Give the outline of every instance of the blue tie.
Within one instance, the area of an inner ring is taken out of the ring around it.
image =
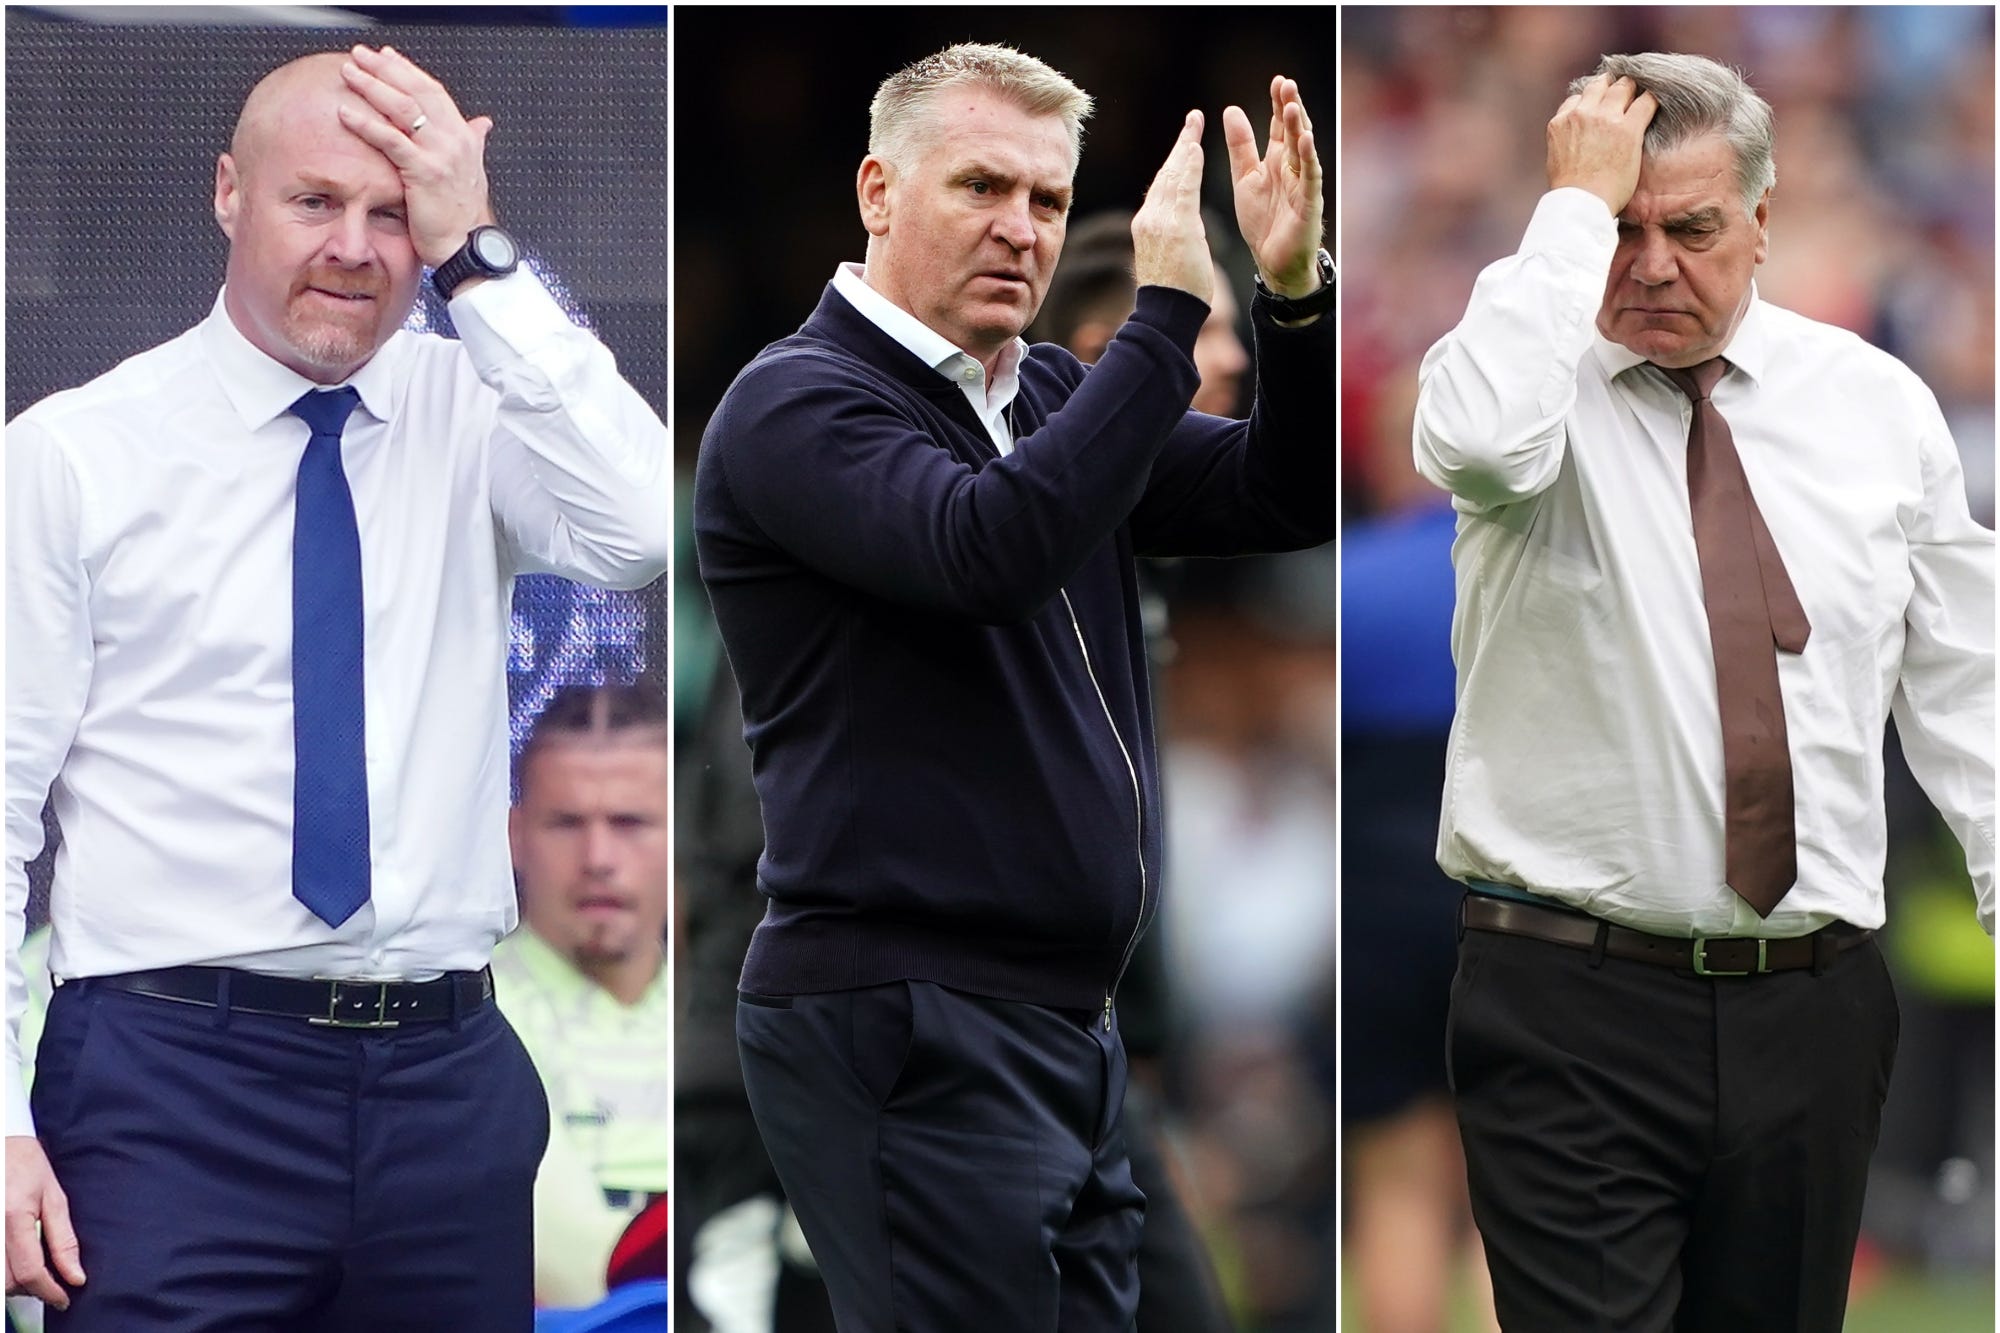
[[[352,387],[308,392],[289,410],[308,424],[311,434],[298,470],[293,553],[293,675],[295,751],[293,895],[331,927],[345,923],[370,897],[369,819],[365,755],[362,570],[357,521],[341,458],[341,431],[360,397]]]

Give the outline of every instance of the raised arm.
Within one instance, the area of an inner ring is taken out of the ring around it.
[[[493,437],[491,490],[494,512],[509,540],[515,572],[551,572],[610,587],[641,587],[665,571],[671,544],[671,461],[666,428],[621,375],[609,350],[575,324],[526,268],[501,278],[465,278],[452,293],[450,311],[481,381],[501,395]],[[411,240],[420,258],[433,268],[458,252],[473,227],[494,221],[483,156],[491,119],[464,117],[443,84],[393,49],[356,46],[342,76],[367,105],[342,105],[341,122],[389,159],[403,179]]]
[[[986,622],[1015,622],[1034,614],[1129,515],[1162,448],[1185,414],[1197,380],[1190,352],[1203,319],[1212,272],[1199,212],[1202,116],[1190,113],[1133,223],[1141,289],[1136,310],[1088,375],[1068,356],[1039,351],[1023,371],[1024,385],[1068,399],[1006,455],[973,469],[938,444],[939,417],[958,412],[957,389],[939,379],[915,389],[930,411],[911,409],[909,389],[890,390],[880,376],[832,349],[797,345],[752,363],[709,423],[698,465],[696,504],[705,578],[727,580],[739,561],[759,558],[731,544],[749,531],[815,571],[874,596]]]
[[[1416,463],[1421,474],[1477,510],[1496,507],[1534,496],[1554,481],[1563,458],[1562,421],[1574,403],[1577,365],[1589,347],[1617,240],[1615,219],[1636,189],[1644,134],[1657,104],[1629,80],[1599,77],[1564,102],[1548,125],[1546,168],[1550,189],[1536,209],[1518,253],[1482,271],[1462,321],[1423,358],[1414,432]]]

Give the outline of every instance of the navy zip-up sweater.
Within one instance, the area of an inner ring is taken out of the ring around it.
[[[1066,1007],[1104,1007],[1160,895],[1160,799],[1133,555],[1226,555],[1314,546],[1336,534],[1333,320],[1279,330],[1256,303],[1257,396],[1249,423],[1188,412],[1197,379],[1190,352],[1207,307],[1183,291],[1142,287],[1135,312],[1092,369],[1053,345],[1035,345],[1021,364],[1012,453],[1002,459],[957,386],[920,362],[830,288],[803,328],[764,350],[737,378],[709,422],[698,458],[693,512],[700,568],[740,691],[766,836],[758,882],[771,901],[744,963],[744,990],[786,996],[917,978],[988,996]]]

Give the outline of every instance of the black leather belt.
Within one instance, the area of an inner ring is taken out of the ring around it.
[[[263,1015],[296,1018],[321,1026],[370,1029],[393,1028],[405,1023],[443,1022],[472,1013],[493,999],[492,970],[449,973],[430,981],[406,982],[283,978],[228,968],[184,966],[173,968],[97,977],[94,984],[160,999]]]
[[[1600,950],[1607,956],[1687,970],[1701,975],[1740,976],[1825,966],[1833,957],[1866,941],[1875,932],[1838,922],[1808,936],[1780,939],[1737,937],[1684,938],[1655,935],[1611,924],[1584,913],[1474,893],[1465,896],[1462,920],[1465,928],[1527,937],[1587,950]]]

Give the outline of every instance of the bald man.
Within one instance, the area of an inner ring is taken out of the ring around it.
[[[214,216],[230,243],[224,287],[208,317],[187,333],[22,413],[7,434],[7,891],[6,1288],[48,1301],[51,1330],[530,1329],[533,1183],[548,1113],[537,1074],[495,1003],[488,956],[517,920],[508,853],[505,648],[513,576],[543,570],[614,588],[642,586],[666,568],[670,485],[665,431],[593,338],[570,322],[495,224],[483,162],[489,119],[463,116],[446,88],[394,49],[358,47],[287,63],[252,90],[215,175]],[[51,794],[65,835],[51,892],[53,996],[28,1102],[18,1077],[26,862],[43,846],[40,810]],[[426,268],[460,339],[404,330]]]

